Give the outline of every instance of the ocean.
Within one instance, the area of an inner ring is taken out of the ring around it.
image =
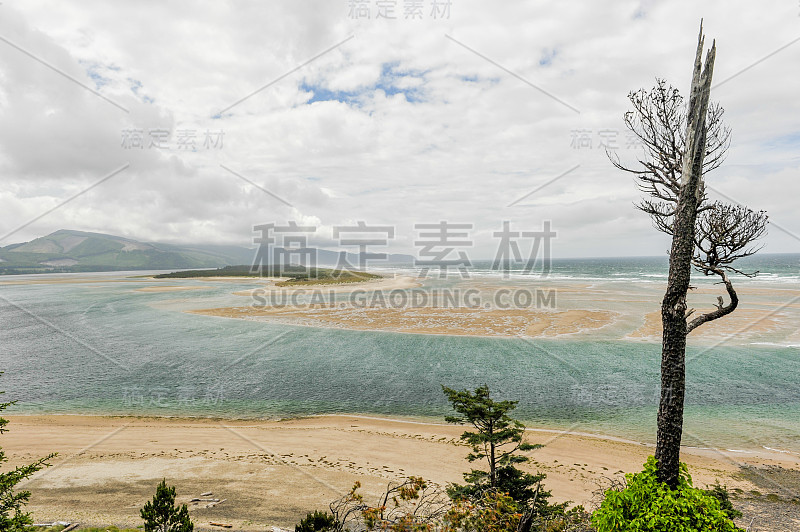
[[[253,281],[168,280],[200,289],[177,292],[140,292],[139,288],[165,283],[136,278],[150,271],[0,277],[0,387],[4,400],[19,401],[7,414],[89,414],[272,418],[343,413],[442,421],[449,409],[440,385],[465,389],[488,383],[495,397],[520,401],[515,414],[529,426],[609,435],[646,443],[654,443],[659,378],[660,342],[626,337],[639,315],[659,309],[667,265],[663,258],[555,260],[547,277],[511,269],[507,280],[487,263],[476,263],[469,279],[426,280],[425,287],[492,282],[560,289],[591,286],[591,297],[560,296],[557,306],[599,308],[626,313],[627,318],[591,333],[532,339],[429,335],[314,327],[203,316],[181,311],[248,303],[231,292],[253,288]],[[751,330],[717,339],[689,342],[684,445],[730,450],[773,450],[800,454],[800,341],[797,334],[800,303],[800,255],[766,255],[749,259],[741,267],[763,272],[755,279],[736,279],[736,285],[756,294],[742,302],[743,307],[778,316],[775,327],[755,333]],[[711,281],[697,277],[694,285],[713,287]],[[402,268],[386,268],[381,273],[410,273]]]

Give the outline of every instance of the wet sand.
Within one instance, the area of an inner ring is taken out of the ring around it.
[[[212,316],[254,320],[281,321],[288,324],[351,329],[398,332],[419,334],[513,337],[519,336],[536,337],[551,337],[584,332],[603,327],[613,322],[615,313],[606,311],[584,310],[551,311],[531,309],[514,309],[428,308],[395,309],[389,308],[361,308],[329,306],[314,306],[310,308],[274,307],[246,307],[232,307],[197,310],[190,313]]]
[[[137,292],[155,293],[159,293],[178,292],[183,291],[204,290],[212,288],[208,286],[150,286],[141,288],[134,290]]]
[[[579,338],[660,342],[661,329],[660,308],[663,287],[658,284],[546,282],[498,282],[491,280],[471,280],[454,285],[462,294],[469,289],[479,295],[480,305],[441,305],[442,297],[432,305],[393,305],[393,293],[405,290],[431,291],[431,286],[421,287],[419,280],[408,277],[330,287],[315,287],[325,297],[322,302],[288,300],[303,290],[295,287],[284,288],[268,286],[233,293],[250,299],[243,305],[194,309],[189,312],[200,315],[321,327],[423,334],[498,337],[533,337],[550,338],[568,336]],[[735,312],[711,324],[705,324],[692,332],[691,338],[705,343],[723,340],[735,335],[738,340],[747,342],[766,337],[783,337],[790,342],[798,333],[795,325],[800,302],[791,303],[792,299],[800,297],[800,290],[747,285],[739,287],[740,306]],[[695,316],[711,311],[718,295],[725,295],[723,289],[704,285],[690,293],[689,304],[696,309]],[[532,304],[515,308],[498,308],[494,299],[497,293],[522,290],[532,294]],[[330,294],[340,294],[333,303]],[[305,289],[305,298],[312,290]],[[552,300],[552,305],[542,304]]]

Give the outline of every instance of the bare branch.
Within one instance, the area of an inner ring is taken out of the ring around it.
[[[621,162],[615,153],[607,152],[613,167],[634,174],[645,198],[634,206],[649,215],[656,229],[670,236],[674,235],[674,219],[681,190],[684,155],[686,151],[686,131],[689,109],[678,90],[659,78],[651,90],[642,89],[628,94],[633,108],[624,115],[625,124],[644,147],[644,157],[638,160],[636,166],[630,167]],[[718,202],[708,203],[702,178],[699,182],[694,261],[695,268],[705,275],[718,275],[717,269],[753,277],[757,272],[746,273],[731,265],[736,260],[756,253],[760,248],[754,245],[755,241],[766,233],[767,217],[763,211],[752,211],[746,207]],[[719,104],[710,103],[707,108],[702,139],[705,145],[702,161],[702,176],[719,167],[723,162],[730,144],[730,130],[723,120],[724,110]]]
[[[644,148],[644,158],[638,160],[636,167],[630,167],[622,163],[617,155],[609,153],[609,157],[615,168],[635,175],[640,191],[653,198],[658,202],[645,201],[637,207],[650,215],[655,227],[660,231],[672,235],[672,218],[675,210],[662,204],[677,204],[680,192],[684,155],[686,148],[685,132],[687,123],[688,108],[678,90],[659,78],[651,90],[642,89],[628,94],[634,110],[626,112],[624,119],[626,126],[641,143]],[[702,168],[703,175],[719,167],[724,160],[730,144],[730,130],[723,121],[724,110],[719,104],[708,104],[705,123],[705,155]],[[701,180],[698,213],[708,209],[705,191]]]
[[[739,300],[733,286],[724,270],[717,268],[713,268],[708,271],[720,276],[732,301],[727,305],[724,305],[724,301],[722,297],[718,295],[717,309],[711,312],[706,313],[699,316],[690,321],[687,326],[687,334],[703,324],[720,318],[731,313],[737,308]],[[705,264],[703,267],[708,268]]]

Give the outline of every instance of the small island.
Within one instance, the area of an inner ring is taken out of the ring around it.
[[[260,272],[254,272],[251,266],[245,265],[237,265],[207,270],[187,270],[155,275],[155,279],[198,278],[221,277],[246,277],[250,278],[265,277],[280,278],[285,279],[274,284],[281,287],[292,286],[325,285],[362,282],[383,278],[379,275],[361,271],[311,267],[296,265],[272,265],[264,266]]]

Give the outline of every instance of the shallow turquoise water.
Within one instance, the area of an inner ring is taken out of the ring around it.
[[[152,293],[133,292],[143,284],[135,281],[88,284],[11,285],[0,287],[0,367],[6,372],[0,381],[6,399],[19,401],[12,413],[95,413],[249,417],[273,417],[340,412],[441,418],[449,410],[439,385],[471,388],[487,382],[497,397],[519,399],[518,415],[529,424],[616,435],[645,442],[653,442],[658,389],[660,345],[622,341],[538,340],[433,336],[312,328],[192,315],[174,309],[209,306],[207,300],[242,303],[229,293],[252,285],[187,281],[212,288],[190,292]],[[713,348],[689,347],[685,444],[734,449],[772,448],[800,452],[800,351],[792,346],[727,345]]]

